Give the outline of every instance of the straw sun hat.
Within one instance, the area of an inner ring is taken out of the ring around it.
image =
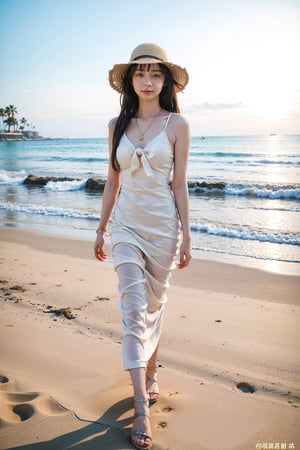
[[[133,64],[156,64],[160,63],[165,65],[170,71],[174,79],[179,84],[176,87],[177,92],[182,91],[188,83],[189,77],[186,69],[179,66],[168,61],[167,55],[164,49],[153,43],[144,43],[135,48],[132,53],[128,63],[114,65],[112,69],[109,72],[109,80],[111,87],[123,95],[123,81],[129,67]]]

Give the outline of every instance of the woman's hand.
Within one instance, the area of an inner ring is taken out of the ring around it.
[[[94,245],[94,252],[96,259],[100,260],[98,261],[103,261],[107,258],[107,254],[103,249],[105,240],[104,235],[104,233],[102,233],[98,232],[97,235]]]
[[[187,239],[183,239],[183,241],[180,247],[180,260],[178,265],[178,269],[182,269],[187,267],[192,257],[191,239],[189,238]]]

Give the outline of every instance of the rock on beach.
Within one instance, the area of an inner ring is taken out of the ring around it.
[[[66,177],[44,176],[28,175],[26,179],[24,180],[24,184],[28,186],[45,186],[49,182],[55,182],[76,181],[81,181],[76,178]],[[85,188],[87,190],[97,192],[103,192],[106,180],[95,178],[90,178],[86,181]]]

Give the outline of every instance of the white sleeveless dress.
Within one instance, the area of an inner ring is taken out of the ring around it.
[[[169,185],[170,177],[174,160],[173,150],[166,131],[171,116],[171,112],[167,119],[164,129],[143,148],[136,148],[125,133],[121,139],[117,151],[117,159],[121,169],[121,190],[113,213],[110,231],[114,264],[119,278],[120,302],[123,315],[122,319],[123,329],[123,357],[125,370],[147,366],[147,362],[156,348],[161,334],[164,304],[167,300],[166,292],[171,271],[175,266],[175,258],[178,248],[180,228],[179,219],[174,197]]]

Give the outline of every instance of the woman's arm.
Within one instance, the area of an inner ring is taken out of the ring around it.
[[[102,261],[106,259],[107,255],[103,248],[105,239],[105,234],[109,220],[118,196],[120,188],[120,172],[115,171],[112,166],[110,161],[109,166],[108,175],[103,194],[102,203],[101,213],[100,218],[99,225],[97,229],[97,236],[94,245],[94,252],[95,256],[98,260]],[[112,147],[112,140],[114,129],[114,121],[112,120],[109,125],[109,152],[111,155]]]
[[[180,261],[178,267],[180,269],[187,267],[192,256],[190,224],[189,215],[189,198],[187,182],[187,167],[190,144],[190,136],[188,123],[182,117],[178,115],[175,126],[175,147],[174,169],[172,187],[181,224],[182,234],[182,241],[180,249]]]

